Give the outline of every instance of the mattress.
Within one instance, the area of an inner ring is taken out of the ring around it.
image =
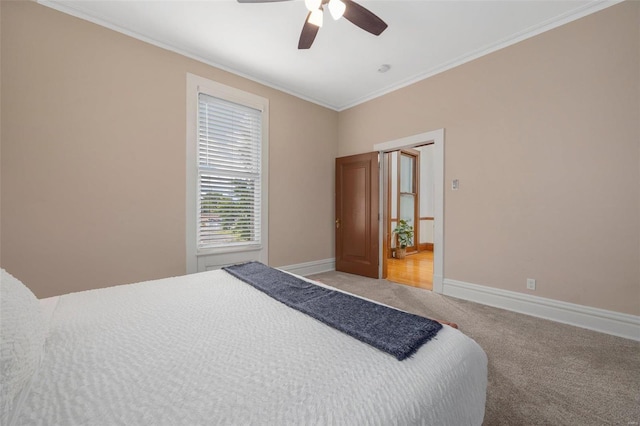
[[[459,331],[447,326],[408,359],[401,361],[282,304],[223,271],[219,270],[178,277],[69,294],[44,301],[49,322],[43,359],[15,419],[17,425],[215,425],[481,425],[484,414],[487,379],[487,357],[477,343]]]

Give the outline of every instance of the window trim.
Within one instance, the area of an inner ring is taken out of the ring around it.
[[[198,272],[209,268],[202,267],[200,259],[207,256],[218,257],[222,260],[213,263],[219,266],[245,260],[257,260],[268,264],[268,200],[269,116],[269,103],[267,99],[187,72],[186,161],[186,273]],[[198,195],[198,93],[203,93],[262,111],[261,184],[261,245],[252,244],[242,247],[222,247],[199,250],[197,246]],[[250,256],[250,259],[242,259],[234,260],[234,254]]]

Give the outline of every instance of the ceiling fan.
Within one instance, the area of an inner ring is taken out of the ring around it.
[[[388,26],[385,22],[366,8],[351,0],[305,0],[305,4],[309,12],[303,26],[298,45],[298,49],[309,49],[313,43],[319,29],[322,25],[324,7],[327,6],[332,17],[336,20],[343,16],[348,20],[357,26],[366,31],[377,36],[381,34]],[[236,0],[240,3],[264,3],[284,1],[291,1],[289,0]]]

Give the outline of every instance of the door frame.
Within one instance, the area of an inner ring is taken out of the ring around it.
[[[376,144],[372,147],[381,154],[381,158],[384,153],[418,146],[430,143],[434,144],[434,258],[433,289],[434,293],[443,293],[444,253],[444,149],[445,134],[444,128]],[[384,236],[383,227],[388,219],[384,203],[379,202],[380,217],[384,219],[379,221],[380,230],[379,235],[380,240],[379,261],[379,276],[383,276],[382,268],[385,245],[382,240]],[[379,189],[380,193],[380,200],[383,200],[383,176],[381,172]]]

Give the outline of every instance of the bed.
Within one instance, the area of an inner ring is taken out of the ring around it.
[[[283,304],[222,270],[80,292],[39,300],[18,280],[2,269],[2,416],[0,423],[15,425],[412,425],[480,425],[483,421],[487,381],[487,356],[477,343],[461,332],[446,325],[410,357],[402,361]]]

